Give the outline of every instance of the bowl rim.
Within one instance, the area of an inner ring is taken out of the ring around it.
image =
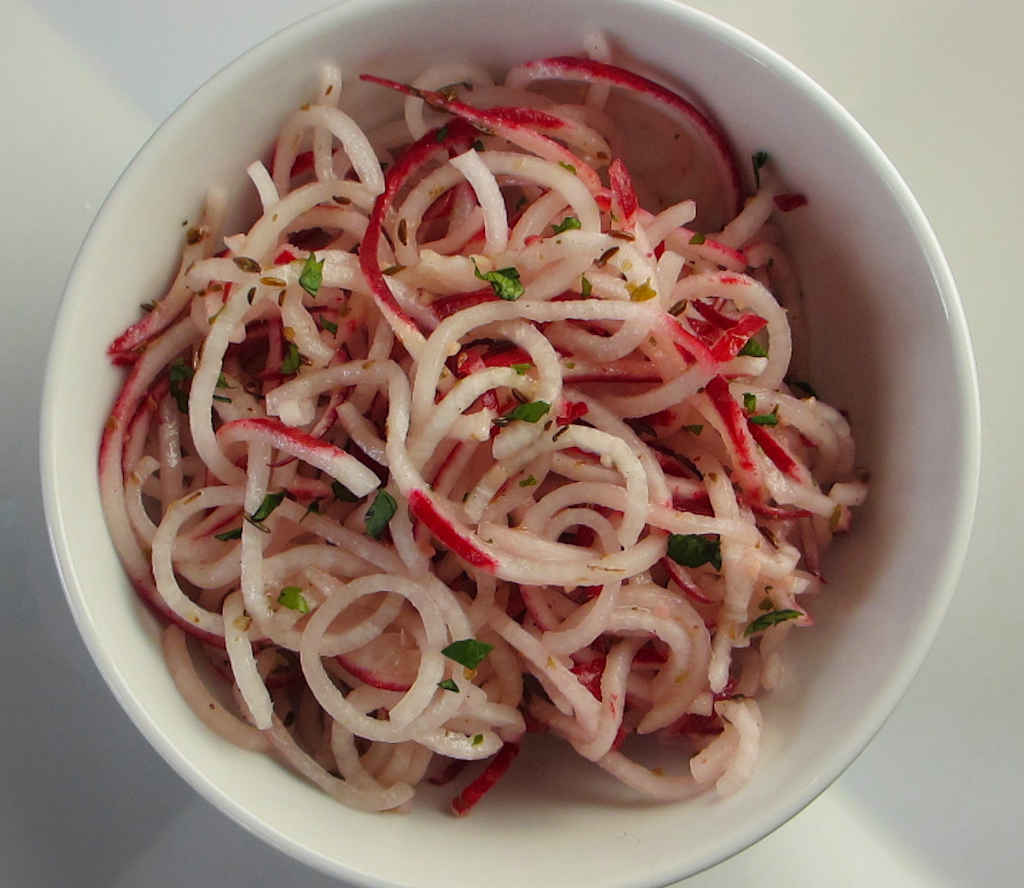
[[[826,755],[828,765],[798,790],[749,822],[716,848],[696,856],[696,867],[654,865],[630,884],[638,887],[670,882],[700,872],[739,853],[788,821],[818,796],[852,764],[884,724],[910,686],[934,640],[956,588],[966,558],[980,482],[981,454],[980,400],[976,364],[963,306],[951,271],[934,232],[912,192],[883,151],[854,117],[827,91],[795,65],[753,37],[710,14],[671,0],[627,0],[628,4],[663,12],[737,50],[767,63],[848,134],[852,145],[868,160],[906,215],[906,220],[933,275],[935,292],[945,310],[959,389],[955,392],[965,420],[959,431],[960,460],[952,537],[944,552],[936,586],[928,598],[916,633],[900,654],[889,681],[875,693],[856,729]],[[197,792],[242,827],[280,851],[326,874],[372,888],[392,888],[396,883],[350,868],[342,861],[322,855],[266,823],[209,781],[196,765],[171,742],[146,708],[138,704],[104,647],[84,605],[85,588],[71,559],[64,515],[68,507],[56,485],[58,454],[56,409],[61,383],[56,372],[57,356],[68,348],[71,335],[64,320],[96,243],[95,234],[117,194],[128,186],[140,157],[155,150],[193,108],[259,62],[268,47],[290,41],[299,43],[362,8],[382,5],[376,0],[344,0],[276,31],[220,68],[188,96],[151,134],[113,184],[84,237],[66,281],[47,358],[40,417],[39,459],[45,519],[51,550],[75,624],[95,664],[120,706],[154,749]]]

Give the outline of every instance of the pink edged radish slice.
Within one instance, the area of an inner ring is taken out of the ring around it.
[[[506,79],[506,85],[521,88],[539,81],[571,81],[589,84],[606,84],[620,89],[614,91],[606,109],[624,133],[628,133],[623,158],[635,182],[659,183],[657,194],[639,194],[641,204],[652,210],[692,197],[697,203],[696,227],[702,231],[718,230],[740,211],[742,199],[742,186],[738,167],[731,147],[722,129],[688,100],[655,81],[617,66],[586,58],[554,57],[529,62],[512,69]],[[652,120],[649,107],[659,109],[668,120]],[[622,92],[637,101],[625,101]]]
[[[404,632],[384,632],[360,648],[337,656],[338,663],[354,677],[375,688],[404,693],[410,689],[418,674],[420,662],[419,649],[411,636]]]

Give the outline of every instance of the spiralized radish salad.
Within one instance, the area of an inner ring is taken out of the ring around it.
[[[788,634],[812,623],[806,601],[822,587],[821,554],[866,496],[847,420],[791,374],[801,292],[781,239],[778,216],[808,202],[779,185],[766,152],[753,155],[750,196],[726,137],[707,114],[665,86],[611,63],[605,38],[592,35],[585,56],[541,59],[512,68],[501,83],[476,64],[441,63],[408,85],[365,74],[363,79],[405,95],[403,118],[366,132],[338,107],[344,93],[339,69],[325,69],[316,96],[286,119],[268,160],[247,167],[263,209],[247,232],[224,234],[225,195],[212,189],[198,225],[184,225],[181,267],[167,292],[110,345],[110,357],[128,371],[103,433],[99,461],[103,504],[113,542],[140,597],[162,619],[165,659],[183,697],[210,729],[247,750],[269,752],[341,802],[365,810],[407,809],[420,782],[462,781],[451,810],[464,815],[511,765],[527,733],[549,732],[632,789],[657,801],[736,791],[754,772],[763,724],[757,699],[782,681],[781,649]],[[635,735],[651,735],[679,749],[676,774],[646,767]]]

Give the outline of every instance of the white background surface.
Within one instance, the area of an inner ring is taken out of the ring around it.
[[[1017,813],[1024,794],[1024,715],[1015,698],[1024,659],[1024,606],[1018,565],[1024,481],[1018,441],[1024,405],[1017,383],[1024,322],[1019,266],[1024,180],[1024,81],[1019,68],[1024,6],[1004,0],[761,0],[709,0],[694,4],[741,28],[788,57],[839,99],[877,140],[907,180],[938,234],[958,282],[977,352],[983,403],[983,476],[974,536],[959,590],[931,654],[895,714],[861,758],[809,808],[755,847],[685,883],[687,888],[755,885],[960,886],[1020,884],[1024,859]],[[37,481],[38,396],[53,317],[75,252],[107,191],[142,142],[191,90],[247,47],[324,4],[321,0],[162,0],[92,0],[0,0],[6,40],[0,54],[0,294],[6,311],[0,329],[2,424],[0,484],[0,563],[6,571],[0,645],[5,683],[0,734],[0,886],[175,887],[183,883],[239,888],[276,883],[312,888],[338,884],[265,847],[204,802],[151,750],[108,693],[77,635],[50,559]],[[925,394],[941,412],[943,392]],[[66,442],[69,447],[94,447],[92,440]]]

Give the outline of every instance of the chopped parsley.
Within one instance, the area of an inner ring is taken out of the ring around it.
[[[397,510],[397,502],[391,494],[381,489],[365,515],[365,523],[367,534],[376,539],[381,536]]]
[[[539,400],[519,404],[509,412],[493,420],[496,425],[503,426],[515,421],[523,421],[536,424],[550,409],[550,403]]]
[[[757,405],[756,396],[751,393],[744,393],[743,398],[743,405],[745,410],[752,413],[756,411]]]
[[[299,279],[299,283],[302,288],[312,296],[316,297],[321,286],[323,275],[324,260],[317,261],[314,252],[311,251],[305,261]]]
[[[485,150],[484,144],[480,139],[476,139],[472,144],[472,148],[477,151],[481,151]]]
[[[757,618],[748,625],[745,630],[744,635],[747,636],[763,631],[777,624],[804,616],[803,612],[791,609],[784,609],[769,612],[762,615]]]
[[[559,234],[572,229],[581,229],[581,222],[576,216],[567,216],[557,225],[553,226],[554,234]]]
[[[242,535],[242,528],[238,526],[238,528],[220,533],[214,535],[216,540],[225,541],[240,539]]]
[[[768,353],[766,349],[758,342],[751,337],[745,344],[738,354],[740,355],[756,357],[766,357]]]
[[[694,534],[671,534],[668,541],[668,555],[677,563],[683,566],[695,568],[708,563],[712,565],[716,570],[720,571],[722,566],[721,545],[719,538],[710,539],[705,536]]]
[[[520,280],[519,271],[513,267],[509,267],[493,271],[481,273],[474,260],[474,268],[475,278],[489,282],[496,296],[507,301],[517,301],[526,290]]]
[[[811,397],[816,398],[818,397],[816,392],[809,383],[798,380],[789,380],[788,384],[791,388],[804,393],[803,395],[798,395],[798,397],[806,398]]]
[[[590,298],[592,291],[592,285],[586,276],[581,276],[581,296],[584,298]]]
[[[295,586],[287,586],[282,589],[278,597],[278,602],[285,607],[303,614],[307,613],[311,610],[308,602],[302,593],[302,588]]]
[[[438,682],[437,686],[443,690],[453,692],[459,692],[458,686],[451,678]]]
[[[575,175],[577,174],[577,170],[575,166],[569,163],[560,161],[559,166],[571,173]]]
[[[336,335],[338,331],[338,327],[337,324],[329,320],[323,319],[320,321],[322,328],[334,335]]]
[[[240,270],[249,273],[260,273],[262,270],[260,264],[251,258],[242,256],[232,258],[234,263]]]
[[[449,128],[447,124],[438,129],[436,133],[435,138],[436,142],[440,143],[444,141],[448,138]]]
[[[258,526],[269,517],[272,512],[285,501],[285,491],[280,491],[275,494],[268,494],[263,498],[263,502],[259,504],[259,508],[250,515],[245,516],[253,523]],[[261,526],[260,531],[265,529]]]
[[[516,374],[521,376],[526,374],[533,366],[531,363],[518,363],[510,365],[512,369],[516,372]]]
[[[628,291],[632,302],[644,302],[656,297],[657,293],[650,284],[649,278],[639,285],[631,284],[626,285]]]
[[[684,426],[685,429],[692,434],[696,435],[700,435],[704,427],[703,424],[693,424]]]
[[[441,651],[442,655],[470,670],[475,670],[493,649],[493,645],[470,638],[454,641]]]
[[[289,342],[287,346],[287,352],[280,364],[280,372],[283,374],[296,374],[301,364],[301,355],[295,343]]]
[[[767,414],[756,415],[748,417],[748,421],[756,425],[767,426],[776,426],[778,423],[778,414],[774,412]]]
[[[475,734],[472,739],[472,746],[476,747],[482,744],[484,739],[483,734]]]
[[[187,414],[189,394],[191,380],[194,374],[192,369],[185,364],[183,360],[179,359],[170,365],[168,372],[170,385],[169,392],[174,399],[180,412]]]
[[[523,488],[537,485],[538,481],[532,474],[527,477],[519,481],[519,486]]]
[[[704,234],[698,232],[691,237],[688,242],[691,245],[701,245],[706,242],[706,238]]]
[[[320,501],[315,499],[311,501],[299,522],[300,523],[311,513],[320,514]]]
[[[769,161],[769,155],[765,150],[760,150],[752,154],[752,164],[755,181],[755,187],[760,189],[760,170]]]
[[[232,398],[224,396],[215,394],[212,394],[212,399],[219,402],[232,403]]]

